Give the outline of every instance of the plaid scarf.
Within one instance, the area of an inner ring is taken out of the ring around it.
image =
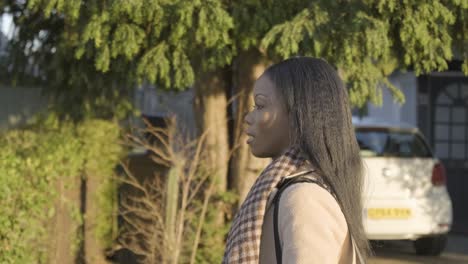
[[[260,254],[260,244],[263,221],[269,196],[281,179],[288,175],[299,172],[301,167],[305,164],[306,160],[298,147],[291,147],[282,155],[270,163],[259,176],[250,190],[246,198],[235,217],[227,238],[227,243],[222,264],[243,264],[258,263]]]

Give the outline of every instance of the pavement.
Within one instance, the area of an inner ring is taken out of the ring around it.
[[[414,264],[418,263],[431,264],[468,264],[468,235],[449,234],[447,247],[441,255],[436,257],[425,257],[416,255],[411,241],[393,241],[378,243],[375,247],[375,256],[368,261],[369,264]]]

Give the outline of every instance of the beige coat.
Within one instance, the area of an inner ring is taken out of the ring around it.
[[[279,215],[279,235],[282,246],[282,254],[283,264],[310,264],[314,263],[321,264],[355,264],[356,262],[354,253],[345,218],[338,204],[332,195],[327,191],[318,185],[309,183],[299,183],[291,186],[284,190],[280,200]],[[275,246],[273,226],[273,211],[272,199],[276,193],[271,193],[269,199],[262,229],[261,243],[260,248],[260,264],[276,264]]]

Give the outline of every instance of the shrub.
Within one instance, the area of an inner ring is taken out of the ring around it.
[[[122,152],[118,141],[119,137],[119,129],[117,125],[111,122],[100,120],[91,120],[78,124],[58,120],[52,115],[37,121],[25,128],[7,131],[0,134],[0,144],[2,148],[0,152],[0,263],[46,263],[49,258],[48,244],[55,239],[48,232],[51,220],[56,213],[55,204],[58,198],[57,181],[65,182],[65,188],[71,188],[79,191],[80,186],[76,186],[76,180],[84,175],[91,177],[99,177],[103,183],[99,191],[99,206],[103,208],[102,216],[98,222],[100,227],[96,229],[97,236],[111,244],[112,236],[113,217],[110,208],[114,208],[116,186],[112,181],[113,170]],[[67,211],[58,213],[70,215],[74,222],[69,228],[78,227],[82,222],[82,217],[79,213],[80,201],[69,201]],[[82,236],[76,232],[75,244],[70,246],[69,250],[76,250]]]

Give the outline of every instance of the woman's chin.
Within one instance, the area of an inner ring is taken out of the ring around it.
[[[250,145],[250,150],[253,156],[257,157],[258,158],[269,158],[272,156],[264,152],[260,151],[256,149]]]
[[[256,151],[256,149],[251,145],[253,144],[248,144],[249,146],[250,151],[253,156],[258,157],[258,151]]]

